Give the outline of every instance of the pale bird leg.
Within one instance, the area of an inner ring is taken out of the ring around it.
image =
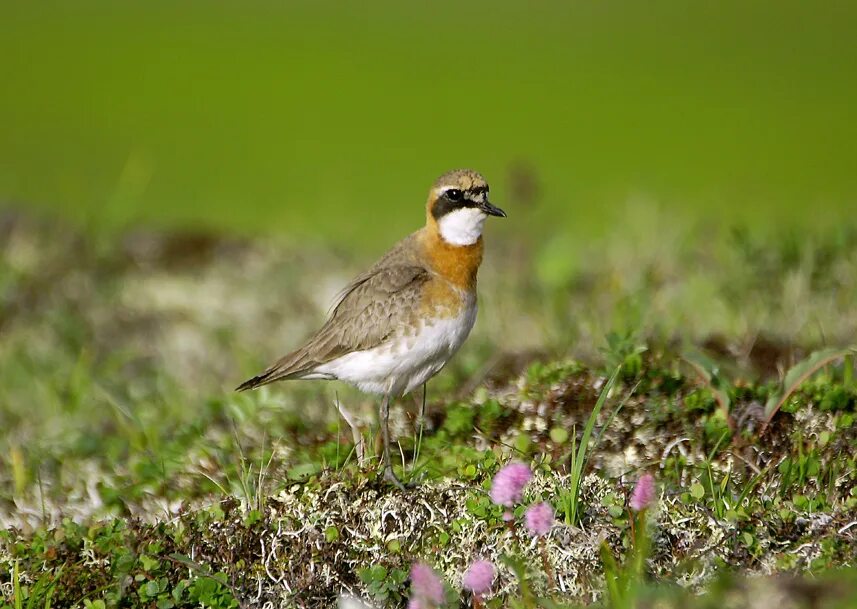
[[[359,428],[355,418],[341,403],[337,395],[335,402],[335,406],[352,431],[352,435],[355,446],[358,464],[362,469],[366,463],[365,450],[365,440]]]
[[[419,416],[419,432],[421,438],[423,432],[425,417],[426,402],[427,392],[427,383],[423,383],[423,387],[422,398]]]
[[[424,430],[427,390],[427,384],[423,382],[421,400],[419,406],[419,411],[417,427],[416,449],[413,455],[412,468],[412,474],[415,472],[419,459]],[[406,486],[408,488],[417,488],[418,482],[413,478]]]
[[[404,491],[405,487],[401,481],[396,477],[391,464],[389,447],[390,441],[388,421],[389,417],[389,411],[390,393],[384,395],[379,411],[383,435],[384,478],[395,486],[400,490]]]

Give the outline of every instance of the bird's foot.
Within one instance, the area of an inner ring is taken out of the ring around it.
[[[384,469],[384,479],[393,485],[401,491],[405,491],[408,488],[414,488],[410,484],[406,486],[394,473],[392,467],[389,466]]]

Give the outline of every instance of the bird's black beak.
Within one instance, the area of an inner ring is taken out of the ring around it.
[[[507,214],[501,209],[493,205],[486,200],[480,203],[478,207],[487,214],[491,216],[503,217],[507,217]]]

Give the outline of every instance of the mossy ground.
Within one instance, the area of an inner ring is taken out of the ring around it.
[[[318,383],[294,384],[237,396],[230,388],[317,324],[331,295],[359,265],[329,252],[195,235],[139,233],[120,238],[75,234],[65,227],[9,217],[3,224],[0,396],[2,403],[0,517],[4,525],[0,570],[4,599],[43,599],[50,589],[52,606],[330,606],[344,590],[389,606],[405,598],[410,561],[425,558],[445,575],[455,596],[462,571],[474,556],[491,557],[501,566],[491,606],[506,606],[515,595],[516,580],[498,558],[510,550],[527,558],[534,589],[548,595],[535,544],[511,533],[485,491],[498,467],[511,458],[529,461],[537,472],[526,498],[551,501],[560,520],[547,541],[559,600],[584,606],[601,597],[604,576],[598,549],[603,541],[621,558],[631,544],[626,496],[642,471],[656,474],[660,499],[650,518],[654,543],[645,598],[659,606],[688,606],[687,594],[709,590],[710,603],[732,602],[734,606],[808,606],[848,595],[852,570],[827,583],[828,572],[853,566],[857,547],[857,393],[850,361],[837,360],[802,382],[766,428],[765,405],[789,368],[819,346],[854,344],[853,302],[857,302],[857,238],[847,229],[829,235],[768,241],[742,236],[688,246],[687,233],[622,229],[586,271],[553,267],[525,244],[487,261],[478,331],[451,367],[430,385],[425,432],[416,434],[417,400],[405,400],[393,410],[402,475],[421,484],[403,495],[377,478],[371,401],[352,391]],[[595,426],[583,488],[581,522],[567,523],[571,453],[609,373],[617,365],[623,372]],[[359,418],[370,458],[363,468],[357,463],[351,430],[336,414],[337,399]],[[721,366],[715,384],[689,363],[688,344],[706,350]],[[786,574],[804,580],[758,579]]]

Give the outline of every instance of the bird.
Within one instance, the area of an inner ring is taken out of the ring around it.
[[[380,395],[379,418],[383,435],[384,479],[400,489],[406,488],[394,473],[390,460],[389,411],[390,403],[424,384],[441,370],[465,342],[475,322],[477,313],[477,273],[483,257],[483,229],[488,216],[506,217],[506,213],[488,201],[489,185],[479,173],[468,169],[458,169],[442,174],[430,188],[425,210],[425,225],[398,242],[369,269],[352,280],[335,298],[324,324],[298,348],[282,357],[261,373],[238,386],[238,392],[285,380],[340,380],[355,386],[365,393]]]

